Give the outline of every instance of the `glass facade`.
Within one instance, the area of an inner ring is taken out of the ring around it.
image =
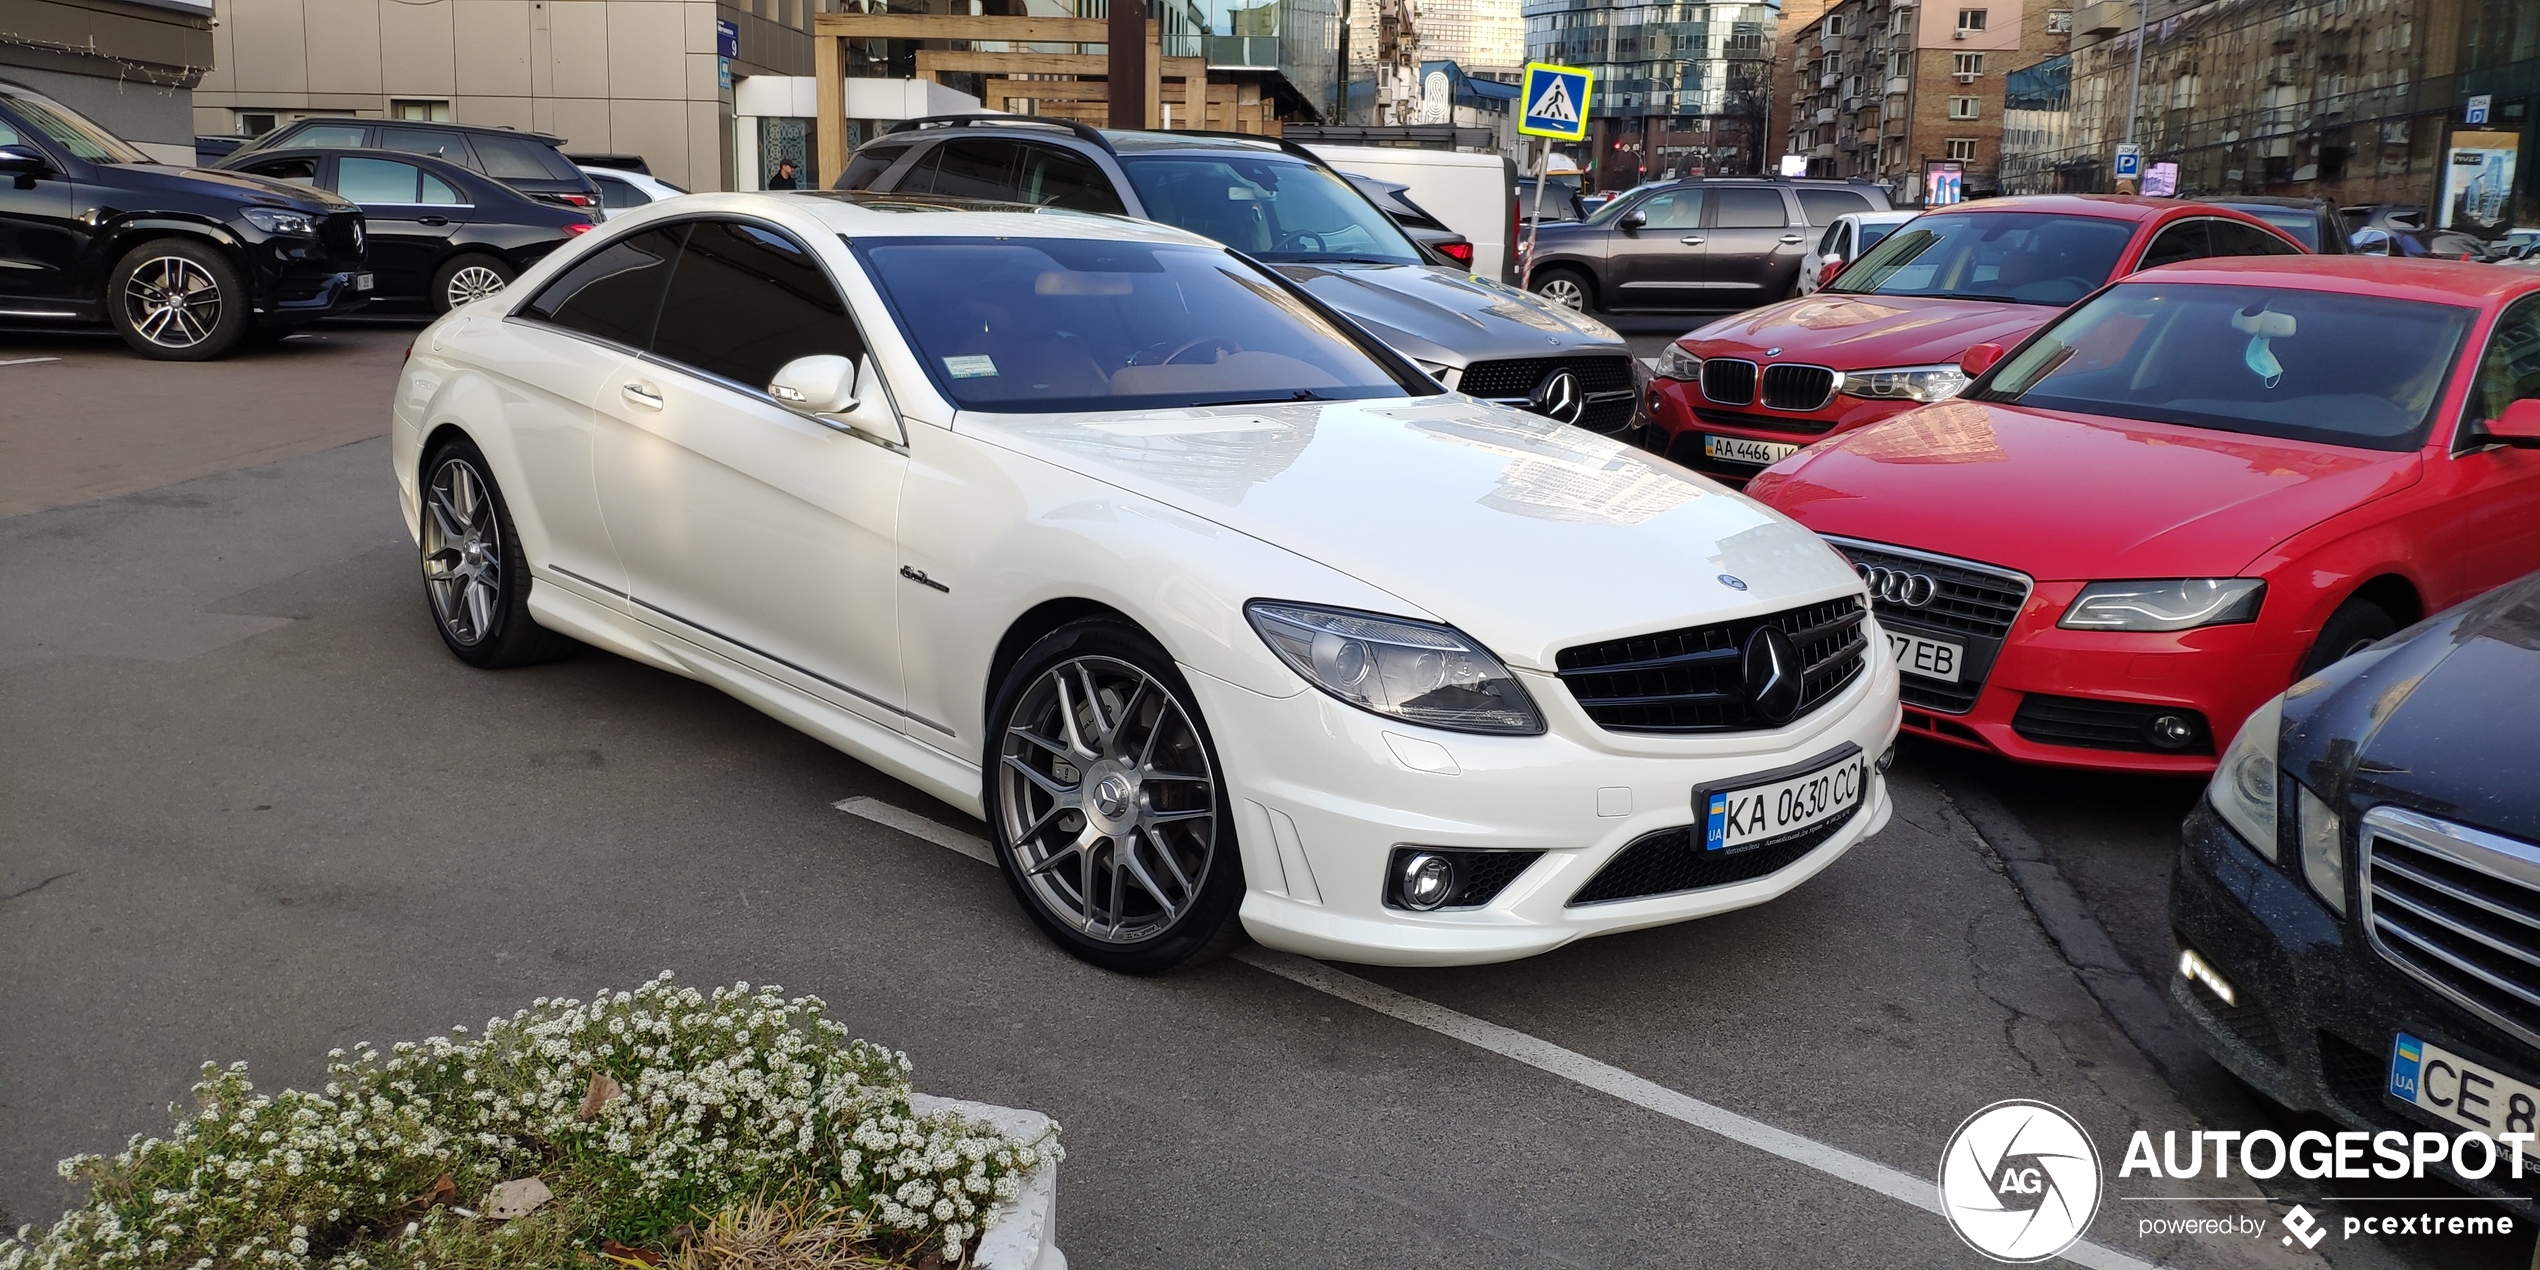
[[[1617,189],[1667,175],[1755,173],[1759,171],[1773,30],[1779,18],[1777,3],[1618,3],[1613,0],[1524,0],[1527,58],[1595,71],[1588,152],[1577,155],[1596,189]]]

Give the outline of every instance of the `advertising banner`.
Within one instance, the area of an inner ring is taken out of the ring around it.
[[[1926,162],[1924,205],[1930,207],[1953,205],[1964,200],[1963,162],[1943,160]]]
[[[2475,233],[2493,233],[2505,229],[2519,149],[2519,134],[2511,132],[2463,130],[2451,135],[2437,226]]]

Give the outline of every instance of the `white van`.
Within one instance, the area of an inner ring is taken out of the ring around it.
[[[1474,245],[1473,273],[1514,283],[1517,166],[1505,156],[1401,147],[1361,147],[1309,144],[1306,148],[1340,170],[1406,186],[1408,197]]]

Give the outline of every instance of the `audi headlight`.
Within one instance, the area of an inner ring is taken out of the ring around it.
[[[1405,619],[1283,602],[1255,601],[1246,606],[1247,617],[1265,642],[1288,666],[1324,692],[1372,713],[1434,728],[1485,734],[1533,735],[1545,732],[1545,723],[1523,687],[1494,655],[1453,628]]]
[[[2086,586],[2057,623],[2067,629],[2163,632],[2256,621],[2266,588],[2262,580],[2233,578],[2095,582]]]
[[[2280,778],[2278,755],[2283,699],[2281,695],[2269,700],[2250,716],[2221,760],[2206,794],[2219,815],[2251,846],[2270,860],[2278,859],[2278,791]]]
[[[1934,402],[1956,397],[1971,380],[1956,364],[1886,368],[1845,372],[1841,390],[1843,394],[1862,398]]]
[[[314,219],[305,213],[270,207],[250,207],[242,210],[242,217],[265,233],[278,235],[312,237],[317,234]]]
[[[1669,343],[1657,359],[1654,373],[1657,378],[1690,382],[1698,381],[1701,371],[1702,359],[1693,355],[1680,345]]]

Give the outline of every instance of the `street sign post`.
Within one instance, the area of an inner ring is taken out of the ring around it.
[[[2488,124],[2492,107],[2492,94],[2471,95],[2466,102],[2465,123],[2473,125]]]
[[[1528,226],[1524,266],[1519,277],[1521,290],[1529,287],[1545,187],[1548,183],[1553,140],[1579,141],[1586,138],[1593,78],[1591,71],[1551,64],[1528,63],[1521,82],[1519,133],[1544,138],[1536,171],[1535,214]]]
[[[2121,144],[2116,148],[2114,162],[2114,175],[2118,180],[2140,179],[2142,154],[2140,146],[2130,144]]]

